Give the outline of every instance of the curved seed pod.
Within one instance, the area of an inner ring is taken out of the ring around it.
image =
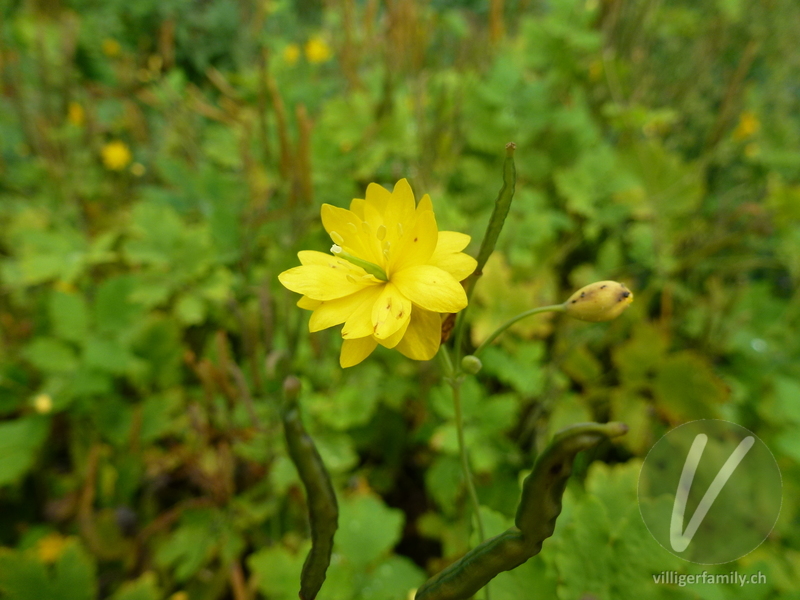
[[[480,275],[485,264],[494,250],[497,241],[510,208],[511,203],[515,191],[516,175],[514,159],[514,153],[516,146],[513,142],[506,145],[506,156],[503,167],[503,184],[496,200],[495,205],[480,248],[477,260],[477,266],[474,272],[475,277]]]
[[[607,424],[589,423],[576,424],[561,431],[556,435],[551,443],[538,458],[533,470],[526,478],[523,484],[522,496],[515,519],[515,524],[523,533],[527,541],[541,544],[543,540],[552,535],[556,520],[562,509],[562,496],[569,477],[572,471],[572,463],[578,452],[588,449],[605,439],[619,436],[627,432],[627,425],[617,422]]]
[[[303,565],[301,576],[301,587],[299,595],[301,600],[313,600],[318,593],[325,579],[331,556],[334,535],[338,525],[338,506],[334,490],[328,473],[312,439],[306,431],[301,421],[297,401],[300,387],[297,379],[289,376],[284,383],[284,401],[282,417],[289,455],[297,470],[305,489],[309,513],[312,547]]]
[[[484,586],[500,572],[510,570],[525,562],[531,555],[521,531],[512,527],[499,535],[484,541],[458,560],[427,581],[416,593],[415,600],[457,600],[469,598]]]
[[[562,496],[572,468],[572,462],[579,451],[587,449],[607,438],[617,437],[628,431],[625,424],[616,422],[607,424],[587,423],[574,425],[558,433],[553,441],[537,460],[532,472],[524,481],[521,501],[516,516],[516,525],[503,533],[480,544],[460,559],[427,581],[416,593],[415,600],[466,600],[472,596],[500,572],[515,568],[539,552],[545,539],[552,535],[556,520],[561,511]]]

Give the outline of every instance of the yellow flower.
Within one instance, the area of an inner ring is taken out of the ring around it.
[[[131,162],[132,156],[128,147],[123,141],[115,140],[104,145],[101,151],[102,161],[105,167],[110,170],[122,170]]]
[[[76,126],[80,126],[84,123],[85,119],[85,112],[82,106],[78,103],[73,101],[68,104],[67,117],[69,122]]]
[[[476,260],[462,252],[471,239],[463,233],[438,231],[430,197],[425,194],[417,207],[410,185],[402,178],[391,192],[376,184],[369,184],[365,199],[353,199],[349,210],[325,204],[321,210],[322,223],[333,241],[332,255],[314,251],[301,251],[298,255],[302,265],[281,273],[278,280],[288,289],[304,295],[297,305],[313,311],[308,327],[313,332],[341,324],[343,341],[340,359],[341,367],[348,367],[360,363],[380,344],[388,348],[395,348],[407,357],[417,360],[429,360],[437,353],[441,338],[441,313],[456,313],[467,306],[467,296],[459,283],[475,270]]]
[[[288,65],[292,66],[296,64],[299,60],[301,51],[299,45],[294,43],[291,43],[286,46],[283,51],[283,59]]]
[[[758,132],[760,128],[760,122],[757,116],[751,111],[744,111],[740,116],[738,124],[733,133],[734,140],[741,141],[750,138]]]
[[[329,45],[320,37],[313,37],[305,44],[305,52],[307,60],[313,64],[326,62],[332,57],[332,51]]]
[[[53,407],[53,402],[50,394],[43,393],[36,396],[33,401],[33,406],[37,413],[42,414],[47,414],[51,412]]]

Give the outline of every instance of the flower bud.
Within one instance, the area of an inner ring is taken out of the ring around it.
[[[478,373],[482,368],[482,363],[478,357],[472,355],[468,355],[462,358],[461,366],[464,372],[474,375]]]
[[[575,292],[564,304],[565,311],[569,316],[584,321],[599,322],[612,320],[621,314],[633,300],[633,294],[622,283],[611,281],[600,281],[586,286]]]

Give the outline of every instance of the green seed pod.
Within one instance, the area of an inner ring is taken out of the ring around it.
[[[484,266],[493,252],[511,205],[515,190],[516,174],[514,159],[515,143],[509,143],[506,147],[506,156],[503,167],[503,184],[496,200],[495,205],[480,248],[477,260],[477,266],[474,272],[474,277],[480,276]]]
[[[471,355],[467,355],[462,359],[461,366],[464,372],[468,373],[473,375],[478,373],[482,368],[482,362],[475,356]]]
[[[290,458],[295,465],[306,493],[311,533],[312,546],[302,568],[300,596],[300,600],[313,600],[318,593],[325,579],[332,552],[334,535],[338,525],[338,506],[334,490],[328,473],[312,439],[305,430],[300,417],[297,399],[300,389],[300,381],[290,375],[284,382],[284,402],[282,416],[286,441]]]
[[[633,295],[624,284],[612,281],[601,281],[586,286],[575,292],[563,305],[566,313],[570,316],[583,321],[600,322],[612,320],[621,314],[633,300]]]
[[[499,535],[489,539],[477,546],[461,558],[430,579],[416,592],[415,600],[462,600],[472,596],[500,572],[511,570],[526,561],[531,555],[521,532],[514,527]]]
[[[573,459],[578,452],[589,448],[603,440],[624,434],[628,427],[622,423],[585,423],[572,426],[558,433],[553,441],[537,460],[532,472],[525,480],[521,499],[516,518],[516,525],[503,533],[480,544],[460,559],[427,581],[416,593],[415,600],[465,600],[471,597],[499,573],[515,568],[539,552],[544,540],[552,535],[556,520],[561,511],[562,496],[572,468]]]
[[[576,424],[561,431],[556,435],[551,443],[538,458],[532,471],[526,478],[523,484],[522,497],[516,514],[515,523],[525,536],[526,540],[539,546],[544,540],[552,535],[556,519],[561,511],[563,493],[572,469],[572,464],[577,453],[596,445],[604,439],[616,437],[623,434],[628,430],[624,423],[613,422],[605,424],[590,423]]]

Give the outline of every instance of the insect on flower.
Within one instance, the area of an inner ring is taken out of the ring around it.
[[[411,186],[402,178],[392,192],[374,183],[368,186],[365,199],[353,199],[349,210],[323,204],[321,211],[323,225],[334,243],[330,254],[314,251],[301,251],[298,255],[302,265],[280,273],[279,280],[286,288],[303,295],[297,306],[313,311],[309,324],[311,332],[342,324],[343,343],[340,358],[341,367],[348,367],[360,363],[380,344],[388,348],[395,348],[407,357],[417,360],[429,360],[437,353],[441,338],[441,314],[458,312],[467,306],[467,297],[460,282],[474,271],[477,261],[461,251],[469,244],[470,236],[458,232],[439,231],[428,194],[424,195],[417,206]]]

